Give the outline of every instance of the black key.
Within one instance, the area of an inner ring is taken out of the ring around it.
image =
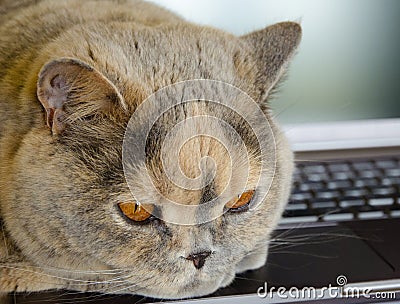
[[[290,203],[286,206],[285,210],[304,210],[308,209],[308,207],[306,203]]]
[[[383,197],[381,198],[373,198],[368,200],[367,203],[372,206],[378,207],[379,206],[390,206],[394,204],[394,199],[390,197]]]
[[[376,178],[365,178],[363,179],[359,179],[355,180],[354,185],[356,187],[367,187],[376,186],[380,185],[379,180]]]
[[[379,219],[384,218],[386,217],[383,211],[371,211],[369,212],[361,212],[357,214],[358,218],[361,219]]]
[[[280,224],[295,224],[315,222],[318,221],[318,217],[314,215],[310,216],[294,217],[285,217],[280,220]]]
[[[391,195],[396,193],[396,189],[393,187],[378,187],[376,188],[372,188],[371,190],[373,194],[377,195],[381,195],[386,196]]]
[[[395,218],[399,218],[400,216],[400,210],[394,210],[389,212],[390,216],[390,217]]]
[[[381,184],[386,186],[389,185],[400,185],[400,177],[384,177],[382,180]]]
[[[319,182],[324,181],[329,179],[329,178],[328,174],[324,173],[316,173],[312,174],[308,174],[306,175],[306,179],[309,181],[315,182]]]
[[[379,160],[375,162],[376,167],[379,168],[383,169],[396,168],[397,166],[397,162],[394,160]]]
[[[382,172],[379,170],[361,170],[363,171],[358,171],[358,176],[362,178],[373,178],[382,176]]]
[[[323,190],[316,193],[316,198],[320,198],[329,199],[336,198],[340,196],[340,192],[336,190]]]
[[[293,193],[290,198],[290,200],[297,201],[302,201],[310,199],[313,197],[312,193],[308,192],[301,192],[297,193]]]
[[[335,208],[337,208],[337,206],[336,202],[331,200],[326,200],[328,201],[315,201],[311,203],[312,208],[317,209]]]
[[[338,180],[336,181],[329,181],[327,185],[328,189],[338,189],[350,187],[352,186],[352,184],[350,180]]]
[[[349,165],[345,163],[331,163],[333,164],[329,164],[328,167],[331,172],[337,172],[346,171],[350,171],[351,169]]]
[[[399,204],[396,204],[389,206],[387,210],[387,213],[390,217],[395,218],[399,218],[400,216],[400,206]]]
[[[304,183],[300,185],[299,186],[300,190],[306,191],[309,190],[316,190],[314,191],[320,190],[325,188],[325,187],[324,183],[320,182],[306,182],[308,183]]]
[[[337,180],[347,180],[355,177],[355,176],[354,172],[350,171],[345,171],[347,172],[333,172],[332,175],[331,173],[332,179]]]
[[[341,221],[352,220],[354,217],[355,216],[351,213],[336,213],[332,214],[328,214],[323,217],[323,220],[326,221]]]
[[[369,194],[369,191],[365,188],[356,188],[352,187],[354,188],[348,188],[343,191],[344,195],[345,196],[350,197],[354,197],[358,198],[363,196]]]
[[[297,190],[298,188],[298,192],[303,192],[311,190],[310,186],[308,185],[310,184],[302,183],[298,186]]]
[[[384,173],[384,176],[396,177],[400,177],[400,168],[394,168],[392,169],[386,169]]]
[[[316,173],[325,173],[326,170],[324,166],[322,165],[306,165],[305,167],[304,165],[303,171],[306,175]]]
[[[372,162],[355,162],[351,165],[357,170],[361,170],[359,171],[365,170],[369,170],[374,169],[374,166]]]
[[[365,201],[362,199],[346,199],[341,201],[340,200],[339,205],[343,208],[354,207],[361,206],[365,205]]]

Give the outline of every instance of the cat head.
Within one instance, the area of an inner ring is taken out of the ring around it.
[[[134,28],[116,23],[106,28],[100,25],[72,30],[48,46],[42,56],[47,62],[41,67],[37,83],[37,93],[44,115],[21,146],[17,172],[19,183],[14,185],[19,201],[8,211],[22,250],[36,264],[78,270],[117,270],[125,274],[122,287],[110,287],[104,292],[131,292],[156,297],[177,298],[204,295],[230,283],[237,272],[261,266],[264,262],[268,237],[277,222],[290,190],[292,155],[269,110],[267,100],[285,70],[300,40],[301,30],[298,24],[285,21],[239,38],[210,28],[185,25]],[[152,113],[169,98],[186,101],[174,103],[152,121]],[[192,79],[207,79],[212,81],[199,80],[193,88]],[[267,177],[260,183],[263,174]]]

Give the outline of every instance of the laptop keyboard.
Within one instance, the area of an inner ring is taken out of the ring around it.
[[[400,157],[386,157],[384,158],[364,159],[318,162],[303,162],[297,163],[294,175],[293,191],[280,223],[294,223],[324,221],[341,221],[386,218],[400,218]]]

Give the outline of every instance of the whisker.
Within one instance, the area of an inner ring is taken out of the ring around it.
[[[339,256],[335,255],[326,255],[310,253],[306,252],[298,251],[287,251],[281,250],[283,251],[274,251],[270,253],[273,254],[292,254],[308,256],[322,258],[335,258]]]
[[[69,285],[74,286],[88,285],[99,284],[106,284],[107,282],[111,282],[115,280],[115,278],[108,280],[99,281],[87,280],[75,279],[59,276],[33,270],[32,270],[28,268],[33,268],[30,266],[26,266],[26,268],[19,267],[7,265],[0,265],[1,268],[11,269],[30,273],[37,274],[41,276],[62,280],[69,282]],[[123,277],[117,277],[116,280],[119,280],[125,278]],[[54,284],[60,285],[62,284],[55,283]],[[35,267],[39,269],[41,268],[39,267]],[[50,282],[48,283],[52,283],[54,282]]]
[[[297,162],[313,162],[324,163],[328,163],[326,164],[337,162],[337,160],[331,159],[304,159],[296,158],[296,156],[294,160],[295,164]]]
[[[102,297],[112,298],[120,296],[121,291],[127,290],[137,285],[139,283],[134,283],[126,281],[124,283],[115,285],[111,285],[101,290],[93,292],[84,291],[72,292],[68,291],[60,295],[48,299],[40,300],[43,302],[48,302],[56,300],[62,303],[84,303],[98,300]],[[60,299],[61,297],[75,295],[86,295],[86,296],[67,299]],[[148,287],[150,285],[146,285],[131,291],[129,293],[135,294],[136,292],[140,290]],[[141,281],[141,283],[148,281],[151,277]],[[125,288],[118,288],[123,286]]]
[[[36,268],[37,268],[41,270],[50,270],[66,272],[72,273],[83,274],[111,274],[109,275],[125,272],[130,270],[132,270],[128,268],[122,269],[115,268],[117,269],[101,270],[78,270],[68,269],[56,267],[36,266],[30,265],[25,267]],[[5,264],[0,264],[1,265],[18,266],[21,264],[13,263],[9,263]]]
[[[239,276],[241,275],[236,275],[235,278],[236,279],[244,280],[249,281],[260,282],[264,283],[264,281],[262,280],[255,279],[243,277]]]

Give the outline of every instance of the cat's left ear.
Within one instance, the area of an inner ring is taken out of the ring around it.
[[[251,54],[256,62],[257,78],[255,86],[259,92],[259,97],[262,101],[266,99],[270,91],[277,83],[286,70],[287,66],[299,44],[301,39],[302,33],[301,27],[298,23],[290,22],[282,22],[267,27],[261,30],[253,32],[241,37],[250,48],[251,50]]]
[[[71,58],[60,58],[51,61],[44,65],[39,74],[37,85],[37,94],[38,98],[45,110],[46,122],[54,135],[62,133],[67,125],[79,122],[77,121],[98,115],[107,115],[112,114],[115,109],[121,109],[126,110],[126,105],[122,96],[114,84],[101,73],[91,66],[77,59]]]

